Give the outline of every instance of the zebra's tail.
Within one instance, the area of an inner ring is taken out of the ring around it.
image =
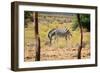
[[[53,30],[54,32],[55,28],[53,29],[48,32],[48,37],[51,45],[52,35],[51,37]]]
[[[50,36],[52,31],[56,30],[55,29],[55,28],[51,30],[48,32],[48,38],[51,38],[51,36]]]

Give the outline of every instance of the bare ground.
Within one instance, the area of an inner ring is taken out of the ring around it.
[[[46,48],[41,48],[41,54],[40,59],[41,61],[48,60],[64,60],[73,59],[77,59],[77,55],[78,49],[76,48],[56,48],[48,47],[44,47]],[[31,48],[26,48],[25,51],[25,58],[23,59],[27,62],[30,62],[35,61],[35,49],[33,48],[29,49]],[[81,57],[83,59],[90,58],[90,49],[88,48],[82,48],[82,52]]]

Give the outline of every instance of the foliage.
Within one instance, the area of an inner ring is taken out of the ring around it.
[[[80,21],[82,25],[83,28],[87,29],[87,31],[90,31],[90,15],[88,14],[80,14],[80,18],[81,20]],[[74,31],[79,25],[78,24],[77,17],[75,15],[73,18],[73,27],[72,27]]]
[[[25,11],[24,14],[24,20],[25,18],[24,23],[25,27],[27,27],[29,23],[29,22],[33,22],[34,21],[33,16],[33,12],[31,11]]]
[[[25,17],[25,19],[30,19],[31,21],[33,13],[34,12],[29,11],[25,11],[24,13]]]

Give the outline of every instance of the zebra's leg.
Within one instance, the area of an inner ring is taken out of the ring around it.
[[[52,42],[52,38],[49,38],[50,42],[49,41],[50,45],[51,47]]]
[[[55,36],[54,39],[54,43],[56,43],[57,36]]]
[[[66,48],[67,46],[67,36],[65,36],[66,44]]]
[[[50,39],[50,46],[52,43],[52,39]]]
[[[67,40],[67,36],[65,36],[66,42]]]
[[[68,38],[69,39],[72,37],[69,35]]]
[[[57,49],[58,47],[58,38],[57,33],[54,38],[54,44]]]

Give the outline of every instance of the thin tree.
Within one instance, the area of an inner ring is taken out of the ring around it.
[[[36,42],[36,54],[35,61],[40,61],[40,39],[38,35],[38,12],[33,13],[34,16],[35,18],[34,17],[35,21],[34,20],[35,23],[35,30]],[[34,14],[35,14],[36,15],[34,15]]]
[[[80,14],[77,14],[77,20],[79,25],[80,31],[80,36],[81,34],[80,39],[80,45],[78,49],[78,54],[77,58],[80,59],[81,59],[81,53],[83,41],[83,36],[82,25],[80,20],[81,20]]]

